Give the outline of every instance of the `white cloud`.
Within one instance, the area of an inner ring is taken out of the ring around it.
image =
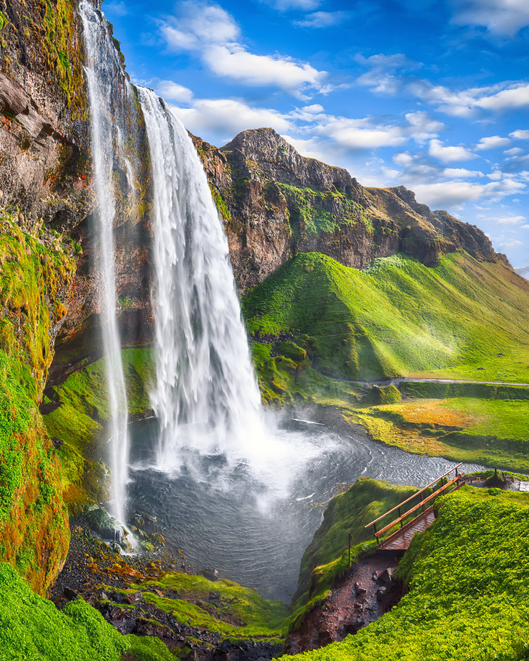
[[[273,55],[259,55],[249,52],[245,46],[240,43],[240,30],[232,16],[218,5],[190,0],[186,0],[179,5],[177,16],[168,18],[160,24],[160,31],[170,50],[196,52],[208,68],[218,76],[230,78],[248,85],[273,85],[303,98],[302,91],[309,87],[324,91],[323,82],[328,73],[317,70],[307,63],[299,62],[287,56]]]
[[[498,136],[490,136],[482,138],[476,147],[476,150],[486,150],[504,147],[509,145],[511,143],[511,139]]]
[[[411,134],[416,142],[423,143],[437,135],[441,131],[445,129],[445,125],[443,123],[431,118],[429,114],[423,111],[413,113],[409,113],[405,116],[411,127]]]
[[[474,171],[462,168],[445,168],[442,173],[442,176],[446,178],[469,178],[482,177],[485,175],[480,171]]]
[[[409,152],[400,152],[393,155],[392,160],[398,165],[403,168],[407,168],[407,167],[411,166],[414,161],[414,156]]]
[[[399,146],[408,140],[401,127],[394,125],[375,124],[370,118],[356,119],[328,116],[325,122],[314,128],[315,133],[329,137],[342,146],[354,150],[371,149],[389,146]]]
[[[234,41],[239,37],[240,31],[233,17],[220,6],[187,0],[179,4],[179,12],[176,18],[170,18],[161,25],[161,31],[166,40],[169,47],[174,50],[188,50],[201,49],[213,44],[220,44]]]
[[[307,157],[316,159],[324,162],[327,156],[325,149],[323,151],[321,144],[317,138],[306,139],[299,139],[293,138],[288,135],[282,135],[283,138],[297,150],[299,154]]]
[[[472,153],[462,146],[445,146],[441,141],[434,139],[430,141],[429,152],[430,155],[444,163],[470,160],[476,158],[476,155]]]
[[[512,241],[503,242],[499,243],[498,246],[503,249],[507,249],[516,247],[524,245],[525,244],[521,241],[517,240],[510,240]]]
[[[359,54],[354,57],[356,61],[370,70],[359,77],[356,82],[360,85],[369,87],[375,92],[392,95],[397,93],[402,86],[403,80],[401,75],[397,75],[396,71],[414,69],[422,65],[408,59],[404,54],[399,53],[388,56],[383,54],[378,54],[366,58]]]
[[[241,131],[254,128],[270,126],[280,132],[288,133],[294,128],[289,118],[275,110],[266,108],[252,108],[242,101],[230,99],[220,99],[214,100],[200,99],[195,101],[192,108],[186,109],[170,106],[173,112],[191,132],[201,136],[207,133],[209,140],[214,140],[216,144],[221,144],[230,140]]]
[[[418,200],[435,208],[457,206],[466,202],[475,201],[485,198],[497,200],[525,188],[523,183],[510,179],[505,179],[501,181],[482,184],[473,182],[452,180],[451,181],[420,184],[414,187]]]
[[[460,25],[473,25],[486,27],[491,34],[513,36],[523,27],[529,24],[529,6],[526,0],[455,0],[456,12],[451,22]]]
[[[529,140],[529,130],[517,130],[509,134],[512,138],[516,139]]]
[[[307,15],[305,18],[299,21],[295,21],[295,24],[302,27],[315,28],[327,28],[344,22],[351,15],[345,11],[326,12],[322,11],[318,11]]]
[[[524,150],[518,147],[516,147],[505,151],[504,154],[510,157],[514,156],[518,156],[524,152]]]
[[[156,92],[166,100],[175,101],[186,103],[190,103],[193,97],[193,93],[187,88],[170,80],[164,80],[156,84]]]
[[[203,55],[204,60],[213,72],[222,77],[229,77],[249,85],[276,85],[285,90],[293,92],[306,86],[318,87],[326,76],[326,72],[318,71],[308,64],[298,63],[289,58],[263,56],[250,53],[237,43],[228,45],[215,45],[206,50]]]
[[[499,218],[495,221],[497,225],[518,225],[526,220],[524,216],[510,216],[512,217],[507,217]]]

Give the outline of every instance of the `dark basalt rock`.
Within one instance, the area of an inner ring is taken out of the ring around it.
[[[403,186],[387,189],[365,188],[345,169],[331,166],[301,155],[272,128],[261,128],[242,132],[220,150],[197,138],[193,138],[203,162],[225,222],[236,280],[241,293],[262,281],[298,252],[321,252],[347,266],[363,269],[376,257],[386,257],[401,251],[416,258],[427,266],[434,266],[443,254],[463,249],[478,260],[501,261],[508,264],[505,256],[494,252],[491,242],[477,227],[459,221],[445,211],[434,211],[416,201],[415,194]],[[309,217],[323,219],[317,232]]]

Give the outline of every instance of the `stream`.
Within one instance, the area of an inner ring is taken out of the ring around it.
[[[169,547],[182,550],[192,570],[217,569],[221,578],[228,578],[258,591],[262,596],[289,602],[296,588],[301,558],[322,520],[325,506],[337,492],[336,485],[353,483],[361,476],[386,480],[392,483],[422,487],[456,464],[444,459],[412,454],[368,440],[358,435],[340,432],[310,420],[309,411],[279,418],[268,412],[266,420],[273,438],[271,450],[249,460],[229,462],[223,453],[204,455],[192,449],[182,449],[181,465],[178,470],[161,470],[156,463],[153,448],[159,432],[156,418],[131,424],[132,462],[129,489],[129,511],[143,511],[155,516]],[[483,469],[476,465],[462,465],[465,472]]]

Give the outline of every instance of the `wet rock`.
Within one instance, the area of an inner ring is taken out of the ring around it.
[[[77,598],[78,594],[77,592],[69,587],[65,587],[63,591],[64,596],[65,596],[68,601],[74,600]]]
[[[354,587],[356,594],[361,596],[366,594],[366,589],[362,587],[359,583],[355,582]]]
[[[379,575],[378,580],[378,581],[386,584],[391,583],[392,579],[393,570],[391,568],[387,568]]]
[[[211,581],[215,581],[218,580],[219,576],[219,571],[216,569],[204,569],[200,570],[199,574],[205,578]]]
[[[382,601],[386,595],[387,591],[387,588],[383,586],[379,588],[378,588],[376,592],[376,595],[377,601]]]

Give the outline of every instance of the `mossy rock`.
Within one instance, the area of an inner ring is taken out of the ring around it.
[[[381,405],[397,403],[402,400],[402,395],[396,386],[392,385],[385,387],[380,387],[374,384],[366,394],[363,401],[371,405]]]
[[[296,362],[301,362],[306,359],[307,354],[306,350],[301,347],[293,342],[289,341],[279,343],[278,348],[280,354]]]

